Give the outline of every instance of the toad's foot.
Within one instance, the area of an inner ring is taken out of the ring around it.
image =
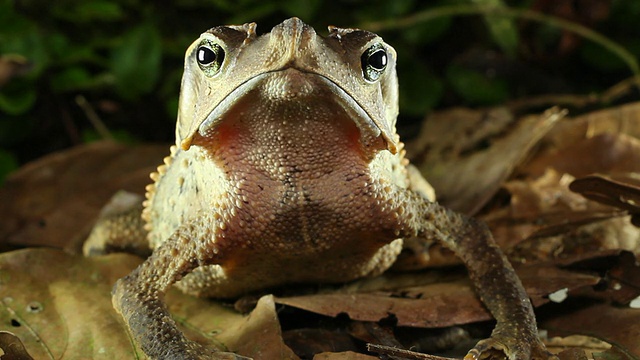
[[[531,359],[540,360],[558,360],[558,357],[548,352],[546,348],[539,339],[516,338],[517,334],[503,336],[494,334],[491,338],[480,341],[474,348],[469,351],[464,360],[504,359],[515,360],[527,360]]]

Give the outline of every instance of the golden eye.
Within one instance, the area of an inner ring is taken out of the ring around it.
[[[198,47],[196,53],[196,58],[199,66],[205,74],[207,76],[211,77],[217,74],[220,70],[224,61],[225,55],[224,49],[219,45],[209,40],[203,40]]]
[[[371,46],[361,55],[361,65],[364,78],[371,82],[378,80],[386,68],[388,63],[388,55],[386,50],[382,44],[378,43]]]

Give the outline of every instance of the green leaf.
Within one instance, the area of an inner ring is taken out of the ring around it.
[[[0,148],[0,185],[3,183],[7,175],[18,168],[18,162],[14,155]]]
[[[158,80],[161,62],[162,45],[160,35],[157,29],[151,24],[143,24],[127,33],[123,39],[121,44],[113,49],[111,57],[111,68],[115,77],[116,86],[119,94],[126,98],[132,99],[151,91]]]
[[[38,29],[34,26],[28,26],[23,29],[24,31],[17,34],[0,34],[0,54],[11,54],[24,56],[32,66],[28,76],[32,78],[38,77],[48,65],[50,60],[44,40],[44,36],[39,33]]]
[[[519,39],[518,31],[513,18],[511,17],[487,14],[484,19],[495,42],[507,56],[512,57],[516,56]],[[469,2],[492,8],[499,9],[506,8],[506,6],[502,0],[469,0]]]
[[[619,71],[623,71],[627,69],[627,65],[622,58],[608,51],[599,44],[591,42],[585,42],[580,49],[580,57],[588,64],[599,70],[607,72]],[[629,39],[626,43],[622,43],[623,47],[633,53],[640,54],[640,41],[636,39]]]
[[[19,79],[11,82],[1,90],[0,95],[0,111],[4,112],[10,115],[19,115],[24,113],[31,109],[35,102],[37,97],[36,89],[26,81],[21,79]]]
[[[52,90],[57,93],[61,93],[64,92],[90,88],[93,84],[92,78],[88,71],[80,67],[72,67],[66,69],[59,73],[53,75],[50,81]]]
[[[499,103],[506,100],[508,96],[508,87],[506,81],[499,79],[491,79],[479,72],[461,67],[456,65],[450,65],[446,71],[446,76],[451,85],[457,93],[467,101],[470,105],[491,105]]]
[[[95,21],[115,21],[123,18],[123,11],[119,4],[115,2],[99,0],[92,0],[90,1],[82,1],[74,2],[69,6],[52,6],[53,10],[53,14],[55,17],[76,23],[85,23]]]
[[[439,39],[441,35],[447,31],[450,27],[452,20],[451,16],[443,16],[425,22],[419,23],[401,32],[403,37],[407,42],[415,44],[424,45],[435,40]]]

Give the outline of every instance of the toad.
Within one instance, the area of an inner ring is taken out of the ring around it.
[[[137,248],[142,243],[153,252],[136,270],[116,283],[113,293],[113,303],[144,352],[152,359],[217,359],[242,357],[191,342],[178,329],[163,302],[163,294],[173,285],[192,295],[222,298],[236,297],[249,292],[290,283],[337,283],[379,274],[391,266],[403,247],[403,239],[416,237],[445,244],[465,263],[478,295],[498,322],[490,338],[480,341],[467,355],[468,360],[490,356],[513,359],[546,358],[550,356],[539,339],[531,303],[514,271],[484,224],[442,207],[431,199],[429,185],[408,161],[395,128],[398,111],[398,88],[396,72],[396,52],[376,34],[358,29],[331,27],[325,38],[295,17],[275,26],[269,33],[257,36],[255,24],[214,27],[200,36],[186,51],[176,131],[176,141],[164,163],[152,174],[141,216],[135,211],[123,212],[100,223],[84,247],[87,253],[98,253],[114,247]]]

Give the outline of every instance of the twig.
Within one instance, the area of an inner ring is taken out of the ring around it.
[[[456,358],[451,358],[415,352],[408,350],[386,346],[373,344],[368,343],[367,346],[367,350],[374,353],[392,356],[400,359],[421,360],[461,360]]]
[[[576,95],[572,94],[548,94],[509,101],[506,103],[507,107],[516,111],[522,109],[534,107],[543,107],[552,105],[565,106],[571,106],[579,108],[594,104],[609,104],[626,95],[631,92],[634,87],[640,88],[640,76],[633,76],[617,83],[610,87],[601,94]]]
[[[113,136],[102,120],[99,117],[93,108],[89,103],[83,95],[77,95],[75,100],[79,107],[83,110],[89,121],[95,129],[101,138],[107,140],[114,140]]]

